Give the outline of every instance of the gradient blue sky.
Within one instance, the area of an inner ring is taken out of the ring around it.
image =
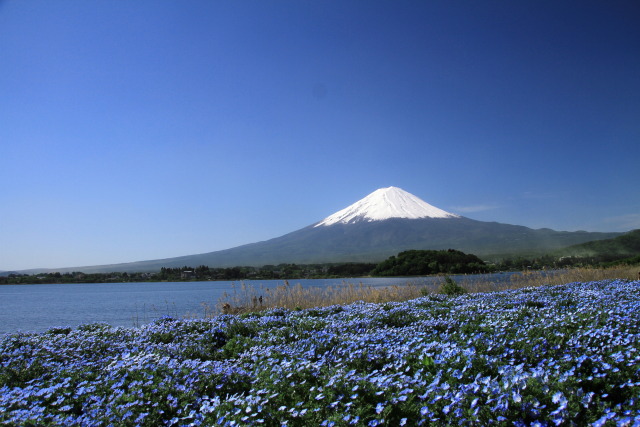
[[[381,187],[398,186],[442,209],[475,219],[562,230],[625,231],[640,227],[640,5],[634,1],[403,1],[226,1],[0,0],[0,270],[106,264],[203,253],[276,237],[319,221]]]

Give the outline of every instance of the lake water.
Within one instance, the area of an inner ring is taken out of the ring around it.
[[[6,285],[0,287],[0,333],[29,332],[43,332],[52,327],[66,326],[75,327],[85,323],[105,322],[113,326],[132,327],[147,323],[165,315],[180,317],[186,316],[201,317],[205,314],[205,305],[214,308],[225,292],[231,293],[234,284],[238,287],[241,282],[221,281],[199,282],[110,283],[86,284]],[[362,284],[377,287],[412,284],[438,284],[444,279],[437,277],[406,278],[311,279],[307,280],[289,280],[291,286],[300,283],[303,287],[316,286],[336,286],[346,283]],[[273,289],[283,284],[282,280],[272,281],[244,281],[252,286]],[[509,274],[480,275],[484,279],[491,277],[493,281],[508,280]],[[451,275],[454,280],[461,280],[463,276]],[[464,276],[467,281],[476,276]]]

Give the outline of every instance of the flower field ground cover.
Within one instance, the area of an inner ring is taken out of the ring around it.
[[[241,316],[222,315],[207,319],[163,319],[139,328],[115,328],[105,324],[90,324],[75,328],[53,328],[43,334],[9,334],[0,338],[0,425],[158,426],[163,425],[371,426],[382,425],[510,425],[564,425],[627,426],[640,425],[640,281],[605,280],[458,296],[430,295],[400,303],[360,303],[294,311],[275,309]]]

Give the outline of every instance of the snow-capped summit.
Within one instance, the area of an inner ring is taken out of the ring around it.
[[[342,210],[337,212],[318,223],[313,227],[327,226],[339,223],[347,224],[364,221],[366,222],[379,221],[394,218],[405,218],[409,219],[430,218],[459,218],[459,216],[442,210],[427,203],[415,196],[399,188],[391,187],[378,189],[364,198]]]

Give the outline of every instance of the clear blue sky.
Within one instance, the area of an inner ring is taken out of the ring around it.
[[[106,264],[202,253],[273,238],[316,222],[381,187],[397,186],[442,209],[476,219],[560,230],[625,231],[640,227],[640,5],[634,1],[338,1],[0,0],[0,270]]]

